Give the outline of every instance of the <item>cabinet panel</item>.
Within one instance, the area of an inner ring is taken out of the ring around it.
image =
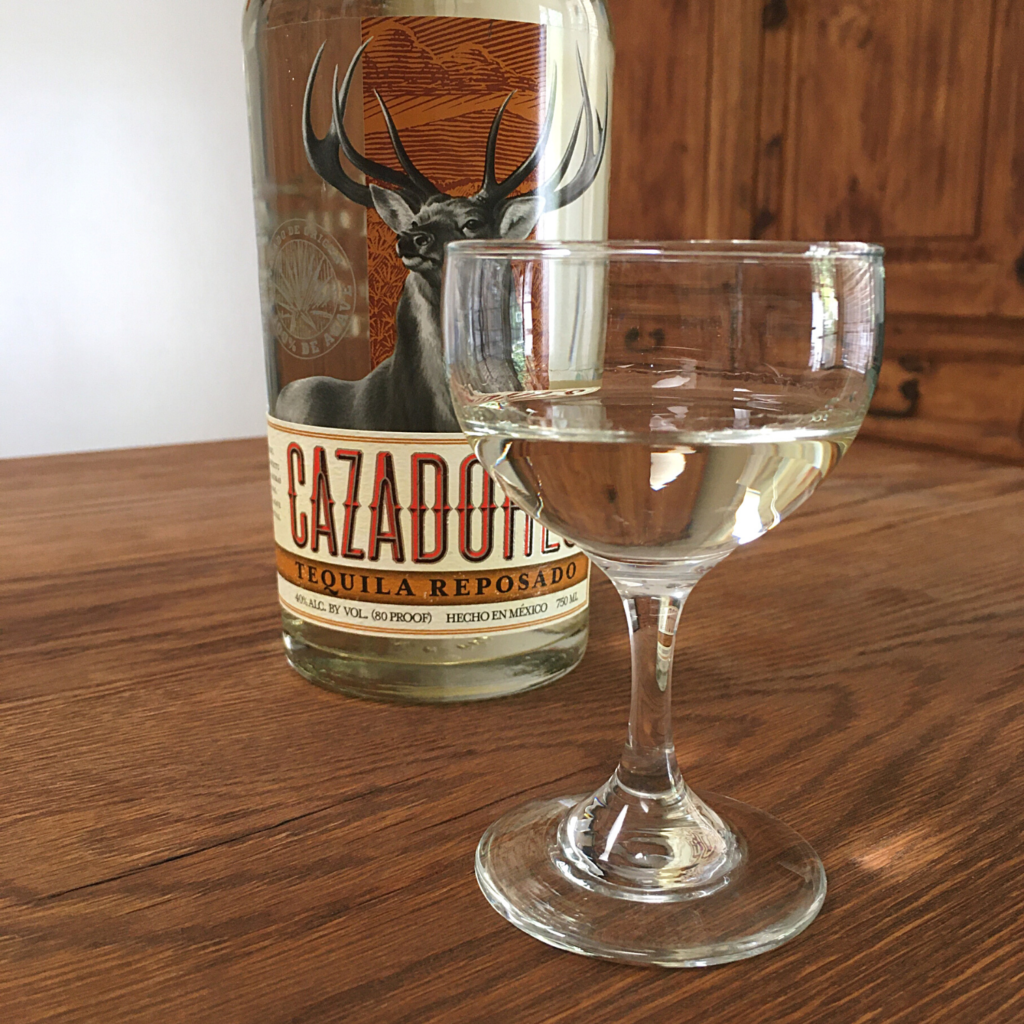
[[[712,12],[712,58],[706,131],[708,139],[706,170],[707,214],[701,235],[708,238],[746,238],[751,235],[752,215],[756,203],[754,170],[756,166],[758,139],[753,127],[757,124],[763,101],[761,87],[764,52],[765,0],[715,0],[710,5]],[[685,60],[687,56],[684,46],[676,59]]]
[[[994,24],[990,116],[986,136],[984,190],[981,208],[981,235],[989,247],[989,258],[996,260],[1008,271],[1012,271],[1019,292],[1024,296],[1024,272],[1017,262],[1024,244],[1024,4],[1017,0],[999,0]]]
[[[791,73],[795,76],[796,94],[790,117],[790,186],[794,198],[787,220],[792,237],[858,238],[869,241],[969,238],[976,236],[987,106],[993,0],[806,0],[792,4],[794,42]]]
[[[889,274],[889,309],[894,313],[1024,317],[1024,75],[1024,4],[1013,0],[787,0],[786,62],[767,58],[781,46],[766,46],[761,70],[764,95],[785,92],[788,99],[782,120],[769,136],[763,116],[759,127],[757,189],[762,205],[752,231],[774,237],[864,239],[886,245]]]
[[[1020,321],[997,318],[908,317],[893,313],[888,319],[884,362],[873,406],[861,432],[867,436],[926,444],[994,457],[1024,461],[1024,351]]]
[[[712,67],[711,59],[713,3],[703,0],[611,0],[609,7],[616,30],[616,61],[612,156],[613,192],[610,213],[610,234],[620,238],[703,237],[706,209],[708,125],[707,110]]]
[[[932,354],[927,359],[888,358],[884,361],[879,387],[869,416],[862,430],[864,436],[929,445],[1018,461],[1024,456],[1024,366],[993,361],[965,361],[956,355]]]

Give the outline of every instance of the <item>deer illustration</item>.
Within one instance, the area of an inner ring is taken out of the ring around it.
[[[375,91],[401,172],[372,160],[356,151],[345,131],[344,118],[351,82],[362,54],[372,39],[368,39],[355,53],[339,88],[337,66],[334,71],[332,124],[322,140],[315,133],[310,115],[311,98],[324,47],[317,54],[308,77],[303,110],[303,139],[309,163],[324,180],[354,202],[374,209],[397,236],[397,252],[409,272],[396,310],[395,352],[359,381],[346,381],[319,375],[292,382],[281,391],[274,408],[277,418],[305,424],[352,429],[421,432],[454,432],[459,430],[446,384],[440,311],[441,277],[446,243],[459,239],[526,239],[543,213],[566,206],[585,192],[595,180],[606,150],[608,109],[606,100],[604,121],[593,112],[582,63],[576,54],[582,101],[566,151],[548,181],[524,194],[511,195],[539,166],[551,131],[555,109],[555,83],[536,147],[503,182],[496,181],[495,160],[501,120],[514,92],[504,100],[493,119],[486,147],[483,181],[479,192],[467,198],[444,194],[415,167],[405,149],[384,99]],[[386,185],[360,184],[345,172],[339,158],[339,150],[357,171]],[[566,182],[582,126],[585,130],[585,149],[575,174]]]

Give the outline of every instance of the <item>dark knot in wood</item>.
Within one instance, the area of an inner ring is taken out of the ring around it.
[[[870,408],[869,415],[878,418],[888,418],[892,419],[911,418],[916,414],[920,397],[920,387],[917,378],[912,378],[903,382],[899,387],[899,392],[908,403],[906,408],[901,410],[894,409]]]
[[[1019,283],[1024,287],[1024,250],[1020,253],[1014,264],[1015,273]]]
[[[769,0],[763,7],[762,16],[762,25],[764,30],[773,30],[781,27],[786,23],[789,14],[787,0]]]

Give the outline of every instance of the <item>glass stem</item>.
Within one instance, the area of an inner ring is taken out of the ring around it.
[[[691,587],[662,596],[622,596],[630,637],[632,672],[632,692],[628,735],[619,766],[619,780],[635,791],[669,796],[682,788],[682,780],[676,760],[672,729],[671,684],[676,633],[683,606]]]
[[[672,734],[671,683],[675,638],[682,608],[696,580],[653,596],[623,581],[617,582],[624,605],[630,636],[632,668],[632,694],[628,736],[616,771],[604,785],[569,811],[558,830],[561,852],[583,884],[612,886],[611,891],[645,899],[673,899],[724,878],[739,855],[737,843],[719,816],[687,787],[678,768]]]

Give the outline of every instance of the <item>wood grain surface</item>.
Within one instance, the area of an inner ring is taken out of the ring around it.
[[[592,789],[610,772],[625,730],[628,656],[620,610],[607,583],[595,586],[592,640],[583,666],[559,684],[505,701],[436,708],[373,705],[320,692],[287,668],[278,640],[265,445],[248,441],[0,463],[0,1020],[7,1022],[375,1022],[811,1024],[1012,1022],[1024,1019],[1024,717],[1024,582],[1024,469],[861,441],[809,505],[765,539],[735,554],[698,586],[685,612],[677,665],[677,747],[691,783],[766,807],[799,829],[822,855],[831,883],[823,912],[807,932],[779,950],[739,964],[693,971],[626,968],[555,951],[519,933],[488,908],[472,877],[474,843],[489,821],[524,797]]]

